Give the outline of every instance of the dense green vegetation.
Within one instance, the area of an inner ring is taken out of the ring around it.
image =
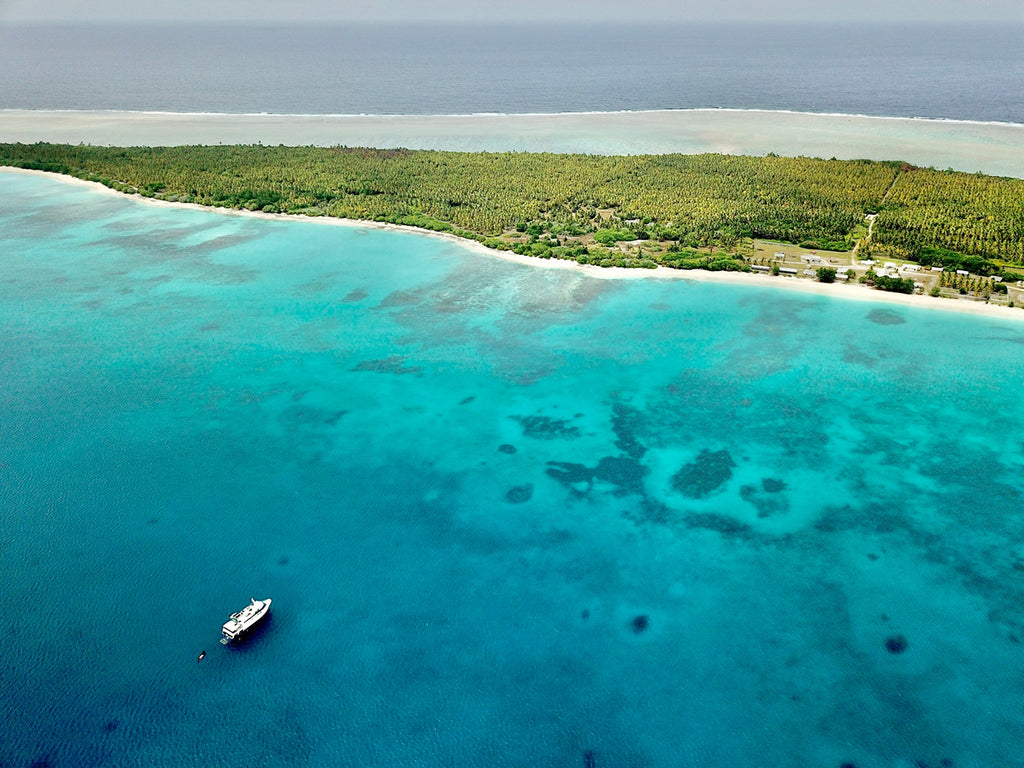
[[[892,277],[882,274],[876,274],[872,271],[869,271],[865,279],[868,282],[873,283],[876,288],[885,291],[909,294],[913,294],[915,289],[914,280],[907,278]]]
[[[607,156],[245,146],[126,148],[40,144],[0,144],[0,164],[55,171],[102,183],[116,189],[169,200],[262,211],[335,216],[406,224],[476,239],[489,246],[544,257],[572,258],[585,263],[747,270],[741,251],[752,238],[770,239],[825,250],[849,250],[864,230],[865,214],[877,212],[870,246],[872,251],[986,274],[1001,274],[1006,263],[1024,264],[1024,181],[919,169],[896,162],[843,161],[796,158],[707,155]]]
[[[837,271],[838,270],[826,267],[817,268],[816,275],[818,281],[824,283],[834,283],[836,279]]]
[[[981,274],[994,272],[983,263],[988,259],[1020,264],[1024,263],[1024,180],[911,168],[900,174],[875,222],[875,240],[895,253],[927,263],[966,269]]]

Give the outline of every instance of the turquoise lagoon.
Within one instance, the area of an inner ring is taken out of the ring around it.
[[[1024,398],[1024,323],[686,280],[605,280],[489,258],[450,242],[411,234],[157,207],[45,178],[0,172],[0,721],[0,766],[827,766],[1011,766],[1024,756]],[[246,645],[219,647],[219,624],[252,596],[275,599],[270,624]]]

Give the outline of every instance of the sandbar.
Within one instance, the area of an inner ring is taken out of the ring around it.
[[[967,300],[884,292],[855,283],[839,283],[825,284],[813,280],[753,273],[696,270],[680,270],[663,267],[652,269],[605,267],[579,264],[575,261],[532,257],[486,247],[476,241],[404,225],[359,220],[249,211],[166,201],[116,191],[98,183],[50,172],[0,166],[0,172],[43,176],[66,183],[84,186],[98,192],[128,198],[147,205],[212,212],[224,215],[244,216],[267,220],[300,221],[332,226],[360,227],[402,232],[446,240],[476,253],[533,267],[575,270],[595,279],[672,279],[780,289],[827,297],[956,312],[1024,323],[1024,307],[1011,307]]]
[[[902,160],[919,166],[1024,178],[1024,125],[1018,124],[749,110],[695,109],[592,113],[439,115],[332,115],[194,114],[157,112],[0,110],[0,142],[40,142],[126,146],[163,146],[205,144],[255,144],[301,146],[335,146],[482,151],[517,151],[602,154],[712,153],[799,156],[846,159]]]

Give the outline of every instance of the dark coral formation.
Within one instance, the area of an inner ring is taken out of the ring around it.
[[[594,470],[581,463],[550,461],[546,470],[546,474],[560,482],[564,486],[576,492],[583,493],[589,490],[594,478]],[[586,484],[587,488],[584,492],[573,486]]]
[[[660,524],[667,524],[673,517],[672,510],[665,504],[661,501],[651,496],[645,495],[637,512],[642,515],[643,520]]]
[[[713,452],[706,449],[701,451],[695,461],[682,467],[672,478],[672,485],[677,490],[690,498],[701,499],[716,491],[732,477],[732,468],[736,466],[727,450]]]
[[[649,616],[641,614],[634,617],[631,622],[632,631],[636,634],[641,634],[647,630],[649,626]]]
[[[646,448],[636,437],[636,433],[642,422],[642,414],[640,410],[616,402],[613,406],[612,428],[616,436],[615,446],[621,451],[634,459],[640,460],[646,452]]]
[[[649,470],[636,459],[624,456],[613,457],[607,456],[601,458],[594,472],[595,478],[617,486],[616,495],[643,494],[643,480]]]
[[[331,413],[324,419],[324,423],[328,426],[333,426],[344,416],[349,412],[345,408]]]
[[[885,642],[885,646],[888,652],[892,654],[901,654],[908,648],[908,640],[902,635],[894,635],[887,638]]]
[[[589,467],[580,463],[550,461],[546,473],[577,494],[582,495],[588,493],[596,480],[606,482],[615,486],[614,494],[620,496],[632,494],[643,494],[643,480],[649,470],[636,460],[627,456],[608,456],[600,458],[597,467]]]
[[[752,534],[752,530],[749,525],[723,515],[711,513],[689,515],[683,520],[688,527],[713,531],[718,533],[727,538],[749,538]]]
[[[421,301],[423,290],[417,290],[409,291],[397,290],[392,292],[381,301],[379,305],[380,308],[400,307],[414,305]]]
[[[423,368],[415,366],[406,366],[407,357],[395,355],[387,358],[374,360],[365,360],[356,365],[352,370],[355,371],[368,371],[397,374],[414,374],[422,372]]]
[[[897,325],[904,324],[906,321],[902,314],[888,309],[875,309],[868,313],[867,319],[871,322],[880,325]]]
[[[302,427],[317,427],[321,425],[334,426],[349,412],[345,409],[335,410],[328,410],[301,404],[288,405],[281,413],[280,419],[281,423],[290,429]]]
[[[527,484],[513,487],[506,494],[506,499],[511,503],[517,504],[529,501],[533,495],[534,487],[532,483],[525,483]]]
[[[566,420],[549,418],[545,416],[534,415],[532,416],[513,416],[512,418],[519,422],[523,430],[524,436],[532,438],[549,440],[556,439],[574,439],[580,436],[580,429]]]
[[[503,444],[499,446],[498,451],[501,453],[509,455],[516,454],[517,450],[514,445],[508,444]]]
[[[768,518],[788,511],[789,507],[788,500],[778,493],[787,486],[782,481],[765,478],[762,482],[762,490],[750,484],[742,486],[740,490],[740,495],[743,500],[751,504],[757,509],[759,518]]]

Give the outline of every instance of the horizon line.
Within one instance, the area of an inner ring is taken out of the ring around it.
[[[333,17],[300,19],[279,17],[240,20],[230,17],[199,19],[163,18],[133,19],[108,18],[73,19],[69,18],[0,18],[0,27],[49,26],[72,26],[87,27],[110,26],[218,26],[229,25],[242,27],[261,26],[341,26],[364,25],[397,27],[427,25],[450,26],[478,26],[531,27],[540,24],[568,25],[585,28],[611,25],[641,28],[647,28],[654,24],[721,26],[741,25],[758,26],[888,26],[894,24],[916,26],[959,26],[1024,25],[1024,17],[947,18],[873,17],[818,18],[752,18],[748,17],[726,18],[694,18],[652,17],[638,20],[634,17],[580,20],[569,17],[551,17],[528,20],[508,18],[481,19],[475,18],[410,17],[398,20],[385,18],[356,18]]]

